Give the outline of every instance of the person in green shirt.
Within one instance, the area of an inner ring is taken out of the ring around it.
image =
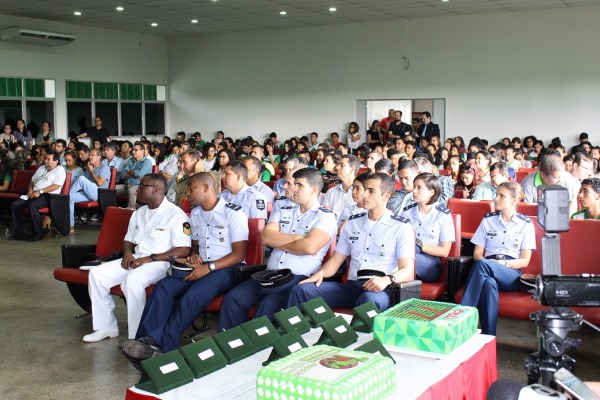
[[[600,179],[596,178],[583,179],[578,195],[578,199],[582,209],[571,216],[571,219],[588,220],[600,220]]]

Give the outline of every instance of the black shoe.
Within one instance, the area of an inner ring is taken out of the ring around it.
[[[48,228],[43,228],[41,232],[39,234],[35,234],[35,232],[32,237],[28,239],[27,238],[27,242],[32,242],[42,240],[45,236],[49,234],[49,232],[50,232]]]
[[[124,341],[121,348],[122,352],[133,359],[142,360],[148,359],[156,355],[164,353],[163,351],[158,345],[151,337],[146,336],[139,339],[129,340]]]

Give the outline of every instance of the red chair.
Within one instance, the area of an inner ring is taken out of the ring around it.
[[[98,188],[98,201],[86,201],[75,203],[75,210],[79,210],[84,209],[88,210],[94,208],[99,208],[101,213],[104,214],[105,210],[110,206],[116,206],[117,202],[116,193],[116,181],[118,172],[116,168],[111,168],[111,173],[109,181],[108,189]]]
[[[462,230],[461,237],[464,239],[471,239],[482,220],[485,215],[493,211],[492,205],[492,201],[477,201],[462,199],[451,198],[448,202],[448,208],[451,210],[453,214],[461,214],[461,226]]]
[[[443,170],[439,170],[439,175],[446,176],[450,176],[452,173],[452,171],[448,169],[441,169]]]
[[[452,218],[454,226],[455,236],[455,240],[451,247],[450,251],[447,257],[441,258],[442,264],[443,266],[441,279],[436,282],[427,283],[423,282],[421,290],[421,298],[428,300],[435,300],[439,298],[447,291],[448,285],[448,263],[447,258],[450,257],[459,257],[461,250],[461,214],[452,214]]]
[[[192,206],[188,199],[184,197],[180,205],[180,207],[185,213],[189,215],[191,212]]]
[[[517,212],[526,216],[533,217],[537,217],[537,203],[525,203],[523,202],[518,204],[517,208]]]
[[[526,176],[535,171],[537,171],[537,169],[533,168],[520,168],[519,170],[515,172],[516,177],[516,181],[519,183],[521,183]]]
[[[8,190],[0,193],[0,200],[16,200],[22,195],[27,193],[29,184],[32,178],[36,171],[30,170],[19,170],[17,171],[12,171],[11,184]]]
[[[58,268],[54,270],[54,275],[55,279],[65,282],[73,298],[82,309],[88,313],[91,312],[91,303],[88,292],[88,271],[79,270],[79,267],[85,262],[104,257],[109,257],[122,251],[124,239],[127,231],[129,220],[134,210],[114,207],[109,207],[106,211],[104,219],[96,244],[65,244],[61,246],[62,258],[62,268]]]
[[[461,199],[467,199],[468,197],[468,191],[466,190],[456,189],[454,192],[454,198]]]
[[[357,175],[357,176],[368,172],[368,168],[364,167],[363,168],[359,168]]]
[[[40,214],[45,215],[49,214],[57,229],[63,236],[68,235],[70,230],[69,215],[69,195],[72,177],[71,173],[66,173],[66,177],[61,190],[60,194],[52,194],[48,195],[48,206],[43,208],[39,209]],[[23,215],[28,215],[29,211],[26,207],[23,211]]]
[[[154,174],[158,174],[159,172],[159,165],[154,165],[152,168],[152,173]]]
[[[264,184],[272,189],[274,189],[274,188],[276,181],[265,181]]]

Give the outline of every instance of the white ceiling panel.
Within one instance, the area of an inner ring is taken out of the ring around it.
[[[422,17],[530,10],[600,5],[600,0],[450,0],[446,2],[438,0],[219,0],[215,2],[208,0],[116,0],[112,1],[88,0],[2,0],[1,14],[62,21],[76,24],[167,36],[192,33],[203,34],[268,29],[281,29],[305,26],[315,26],[355,22],[365,22],[399,18],[418,18]],[[82,11],[82,17],[73,16],[73,11]],[[149,25],[155,20],[160,25],[154,28]],[[122,6],[125,10],[121,12],[116,11],[116,6]],[[190,19],[199,19],[199,24],[192,24]],[[287,16],[280,16],[279,11],[287,11]],[[337,8],[336,13],[328,10],[332,6]]]

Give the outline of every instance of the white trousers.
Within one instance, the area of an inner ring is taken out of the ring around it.
[[[89,274],[89,292],[92,304],[93,331],[117,326],[117,321],[113,311],[115,306],[114,300],[110,293],[111,288],[119,283],[126,298],[128,319],[128,339],[135,339],[136,334],[146,301],[146,288],[165,277],[169,262],[160,261],[147,263],[135,269],[127,270],[121,267],[121,258],[91,268]]]

